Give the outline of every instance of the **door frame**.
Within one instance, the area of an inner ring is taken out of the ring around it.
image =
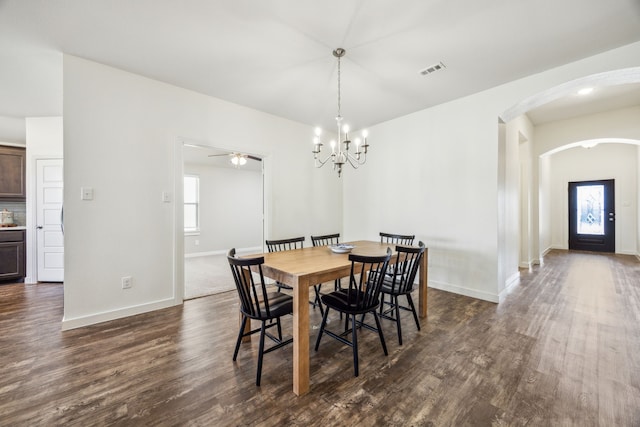
[[[615,228],[615,179],[602,179],[600,180],[572,181],[568,183],[567,189],[568,199],[568,250],[582,250],[609,253],[615,253],[616,249]],[[577,220],[575,212],[576,208],[576,188],[588,185],[604,185],[605,189],[603,210],[604,214],[604,237],[600,239],[599,235],[590,235],[584,234],[585,238],[580,240],[577,233],[571,230],[576,230],[577,226]]]
[[[36,213],[37,201],[37,196],[36,192],[37,186],[36,178],[37,164],[39,160],[64,160],[64,156],[60,155],[34,155],[30,156],[27,150],[27,188],[26,211],[26,263],[27,261],[25,283],[28,284],[33,284],[37,283],[37,248],[36,227],[37,217]]]
[[[173,297],[175,305],[183,304],[184,300],[185,280],[184,267],[185,263],[184,234],[184,211],[182,202],[184,184],[183,180],[184,172],[184,159],[183,148],[185,144],[195,145],[207,148],[223,150],[231,152],[245,150],[221,147],[204,142],[178,136],[174,144],[174,165],[173,178],[174,184],[172,202],[174,206],[173,236],[174,244],[174,270],[173,285],[174,293]],[[269,229],[270,219],[268,202],[271,198],[271,157],[267,154],[250,151],[251,154],[257,155],[262,158],[262,231],[261,243],[265,241],[265,235],[269,235]]]

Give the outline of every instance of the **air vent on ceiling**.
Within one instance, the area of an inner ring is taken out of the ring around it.
[[[443,62],[439,62],[439,63],[432,65],[421,70],[420,69],[420,74],[423,75],[427,75],[432,73],[443,69],[446,68],[446,67]]]

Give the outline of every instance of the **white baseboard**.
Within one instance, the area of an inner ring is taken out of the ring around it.
[[[639,256],[632,250],[630,251],[624,251],[616,252],[616,254],[624,255]]]
[[[228,249],[221,250],[202,252],[197,252],[193,253],[185,254],[185,258],[190,258],[206,256],[223,255],[228,254]],[[262,252],[263,248],[258,246],[259,247],[237,248],[235,253],[258,253]]]
[[[177,304],[175,298],[172,298],[115,310],[106,312],[73,318],[63,318],[62,323],[62,330],[64,331],[82,327],[135,315],[170,307],[172,306],[181,304],[181,302]]]
[[[526,269],[530,269],[532,267],[533,263],[531,262],[523,262],[519,263],[519,268]]]
[[[503,302],[506,297],[511,291],[512,289],[520,283],[520,272],[516,272],[508,278],[505,282],[505,288],[500,292],[499,297],[499,302]]]
[[[495,303],[499,303],[499,296],[488,292],[480,291],[446,283],[434,281],[429,281],[428,286],[432,288],[467,296],[478,299]]]

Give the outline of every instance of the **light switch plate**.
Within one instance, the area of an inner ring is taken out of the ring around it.
[[[171,202],[171,195],[169,192],[163,191],[162,194],[162,202],[167,203]]]

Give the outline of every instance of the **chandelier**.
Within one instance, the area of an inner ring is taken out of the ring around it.
[[[356,137],[353,142],[355,146],[355,152],[351,153],[350,148],[352,141],[349,140],[349,126],[346,124],[342,124],[343,117],[341,115],[341,75],[340,62],[346,51],[342,48],[338,48],[333,51],[333,55],[337,58],[337,81],[338,85],[337,98],[338,113],[336,117],[338,142],[337,144],[335,140],[330,140],[331,152],[324,160],[318,158],[323,145],[320,139],[322,133],[322,129],[318,127],[315,130],[315,136],[313,140],[314,150],[313,149],[315,167],[320,168],[330,160],[333,165],[333,169],[337,171],[340,178],[343,165],[348,163],[355,169],[366,162],[366,156],[368,147],[367,140],[368,133],[366,130],[362,131],[362,140]]]

